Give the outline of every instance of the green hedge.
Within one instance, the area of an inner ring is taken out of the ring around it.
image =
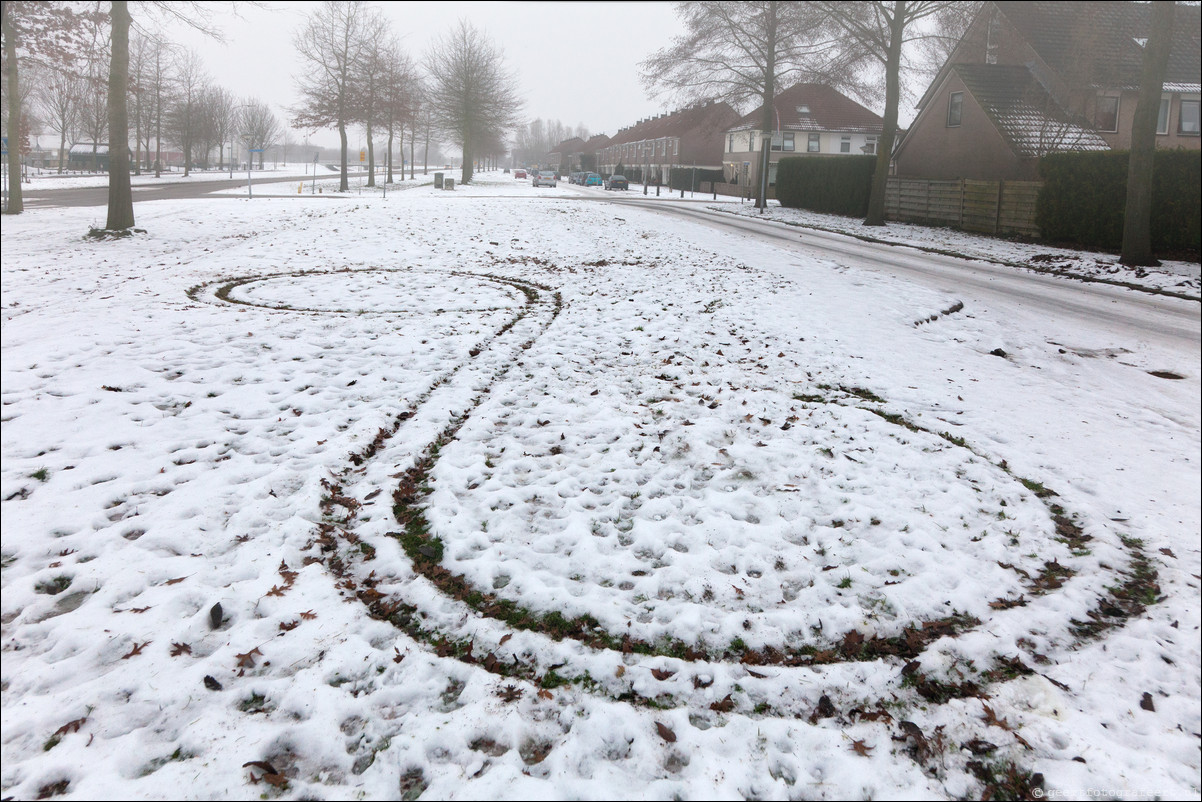
[[[1049,154],[1041,159],[1039,167],[1044,184],[1037,198],[1036,221],[1045,240],[1109,249],[1121,249],[1122,241],[1129,154],[1125,151]],[[1153,249],[1160,252],[1199,252],[1202,243],[1202,150],[1157,150],[1154,159],[1151,239]]]
[[[711,182],[725,183],[725,176],[722,170],[686,167],[675,167],[670,170],[669,185],[672,190],[701,191],[703,183],[708,186]]]
[[[869,155],[850,156],[816,156],[783,158],[778,163],[775,187],[777,198],[783,207],[807,209],[818,212],[860,217],[867,215],[872,178],[877,157]]]

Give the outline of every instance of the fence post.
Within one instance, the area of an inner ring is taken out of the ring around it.
[[[964,228],[964,209],[966,200],[965,199],[965,179],[962,178],[958,180],[959,196],[959,219],[958,228],[963,231]]]
[[[1004,180],[999,180],[995,213],[994,236],[998,236],[1000,229],[1000,222],[1002,207],[1004,188]]]

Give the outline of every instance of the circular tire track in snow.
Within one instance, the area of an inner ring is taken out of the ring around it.
[[[947,636],[957,637],[980,628],[981,620],[961,615],[911,622],[897,637],[866,636],[854,629],[826,640],[825,648],[772,646],[756,649],[714,651],[681,642],[655,643],[607,632],[591,615],[568,619],[561,612],[539,613],[480,589],[442,565],[442,543],[426,519],[422,506],[430,474],[444,446],[450,443],[514,360],[500,364],[464,411],[452,414],[449,422],[400,475],[400,483],[393,493],[393,510],[406,531],[392,534],[400,541],[415,570],[447,598],[461,602],[509,631],[528,631],[610,652],[672,658],[698,663],[794,667],[820,666],[893,657],[911,661],[903,678],[929,702],[980,694],[982,686],[1018,675],[1035,673],[1018,658],[1000,658],[997,667],[982,672],[977,681],[957,684],[928,679],[915,661],[930,644]],[[382,429],[367,450],[351,457],[352,465],[327,487],[329,494],[318,539],[327,566],[341,579],[340,584],[366,604],[373,617],[390,621],[411,636],[433,646],[438,654],[481,665],[493,673],[542,681],[545,669],[517,661],[503,664],[490,650],[483,658],[473,654],[474,640],[450,634],[459,626],[437,624],[438,617],[409,604],[396,589],[381,593],[373,573],[359,580],[348,568],[365,554],[370,561],[375,551],[354,533],[360,501],[343,494],[343,480],[370,459],[430,397],[427,393],[397,418],[391,428]],[[1138,598],[1156,578],[1134,542],[1125,544],[1134,555],[1128,580],[1093,605],[1087,622],[1063,622],[1077,638],[1093,636],[1143,610]],[[1031,598],[1001,599],[990,605],[996,612],[987,623],[1006,615],[1020,620],[1028,603],[1063,587],[1073,572],[1053,560],[1035,576],[1021,571]],[[859,406],[862,401],[885,403],[842,388],[840,398],[822,399],[822,403],[858,408],[911,431],[936,436],[985,460],[965,443],[948,435],[936,435],[884,410]],[[1087,539],[1065,511],[1034,488],[1038,485],[1013,476],[1005,465],[990,464],[1033,490],[1043,503],[1060,539],[1077,549]],[[555,310],[519,348],[527,350],[559,314],[560,302],[557,295]],[[540,300],[539,288],[529,284],[522,289],[531,305]],[[460,371],[462,364],[435,382],[434,389]],[[516,319],[495,334],[492,341],[510,329]],[[353,547],[348,551],[339,550],[340,542]],[[474,359],[484,347],[471,351]],[[510,282],[490,275],[489,280]]]
[[[347,268],[335,271],[297,271],[243,276],[193,287],[188,294],[194,300],[209,300],[211,296],[224,303],[282,311],[327,314],[408,314],[423,315],[453,313],[490,312],[520,308],[531,301],[522,288],[524,283],[487,274],[463,271],[421,272],[403,268]],[[342,302],[360,297],[372,300],[382,294],[404,301],[403,305],[375,307],[342,305]],[[314,304],[314,299],[324,295],[331,300],[325,304]]]

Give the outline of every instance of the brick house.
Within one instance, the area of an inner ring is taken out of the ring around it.
[[[629,172],[645,171],[651,179],[667,185],[671,167],[695,166],[699,169],[721,169],[723,132],[737,121],[738,115],[726,102],[711,102],[641,120],[636,124],[619,130],[604,147],[597,151],[597,171],[606,175],[614,173],[619,165]]]
[[[776,127],[772,134],[769,170],[769,185],[775,184],[776,164],[782,157],[858,155],[875,153],[879,138],[883,131],[883,118],[832,88],[821,84],[803,83],[795,85],[777,95],[773,102]],[[760,130],[763,105],[740,119],[724,132],[723,169],[727,182],[744,185],[756,171],[762,134]]]
[[[1128,149],[1142,68],[1143,48],[1151,22],[1148,4],[1128,2],[994,2],[985,3],[953,52],[919,102],[917,116],[894,153],[897,176],[943,179],[1029,180],[1037,177],[1038,157],[1052,151]],[[1202,88],[1198,6],[1180,6],[1163,90],[1157,137],[1157,147],[1199,149],[1199,92]]]

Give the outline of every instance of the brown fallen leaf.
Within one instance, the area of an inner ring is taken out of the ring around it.
[[[300,622],[296,620],[288,622],[280,622],[278,625],[279,630],[282,632],[289,632],[298,627]]]
[[[192,651],[190,645],[186,643],[177,643],[173,642],[170,656],[174,657],[184,655],[190,655]]]
[[[81,717],[81,718],[70,721],[59,728],[53,734],[57,736],[78,732],[87,721],[87,717]]]
[[[673,743],[676,742],[677,738],[673,730],[659,722],[656,722],[656,728],[659,735],[663,740],[669,743]]]
[[[851,749],[859,755],[867,757],[875,747],[870,747],[865,745],[865,741],[861,740],[853,740],[851,747]]]
[[[184,577],[180,577],[168,580],[164,583],[167,587],[181,582],[188,578],[187,576],[182,576]]]
[[[151,643],[151,640],[143,643],[134,645],[130,652],[122,657],[121,659],[128,659],[134,656],[140,655],[145,647]]]
[[[300,617],[305,620],[313,620],[318,616],[311,610],[304,612],[300,613]]]
[[[652,667],[651,672],[654,678],[658,680],[663,681],[668,679],[675,675],[676,672]]]
[[[723,713],[729,713],[734,709],[735,704],[730,693],[721,700],[710,705],[710,709],[716,712]]]
[[[499,645],[503,645],[509,641],[512,637],[512,633],[506,633],[499,641]]]
[[[251,668],[255,667],[255,656],[263,656],[258,647],[256,647],[246,653],[242,654],[236,654],[238,667],[243,668]]]
[[[401,654],[398,648],[394,646],[394,651],[395,655],[392,662],[399,664],[405,659],[405,655]]]
[[[1012,727],[1006,719],[998,719],[994,710],[988,705],[982,702],[985,715],[984,720],[987,725],[996,726],[1007,731],[1012,731]]]
[[[540,689],[537,694],[538,698],[545,700],[551,700],[553,697],[552,693],[548,690],[544,689]]]

